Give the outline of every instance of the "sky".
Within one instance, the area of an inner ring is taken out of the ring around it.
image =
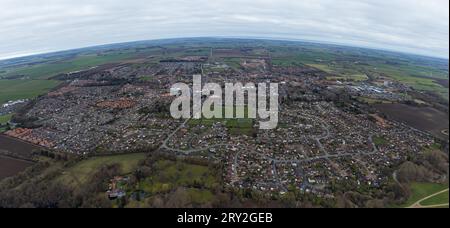
[[[0,59],[106,44],[134,41],[170,38],[193,37],[253,37],[294,40],[308,40],[318,42],[331,42],[345,45],[397,51],[444,58],[449,58],[449,0],[188,0],[21,0],[0,0]]]

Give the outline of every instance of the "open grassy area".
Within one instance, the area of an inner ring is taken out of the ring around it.
[[[408,207],[420,200],[426,197],[434,194],[443,190],[448,189],[448,184],[423,183],[412,183],[411,186],[412,195],[411,196],[406,203],[403,204],[402,207]],[[444,199],[446,198],[441,196],[436,199],[432,198],[429,200],[441,202],[438,204],[448,203],[448,194],[447,196],[447,202],[443,202],[442,200],[446,200]]]
[[[46,93],[53,88],[57,86],[61,82],[53,80],[0,80],[0,104],[2,104],[12,100],[26,99],[30,99]]]
[[[97,54],[77,55],[77,56],[59,60],[57,59],[51,62],[40,64],[28,65],[12,68],[2,70],[0,74],[0,104],[4,103],[11,100],[26,99],[30,99],[45,93],[56,86],[61,82],[53,80],[45,80],[59,74],[82,70],[108,63],[118,62],[129,59],[137,55],[136,53],[128,52],[118,52],[116,53]]]
[[[431,78],[428,78],[431,76],[439,78],[445,78],[445,76],[436,72],[433,75],[431,72],[435,71],[431,68],[429,72],[421,72],[423,73],[412,71],[407,67],[402,66],[394,67],[383,65],[381,65],[376,68],[376,71],[380,72],[395,80],[410,86],[415,89],[418,90],[435,92],[448,100],[449,89],[444,87]],[[417,66],[411,66],[413,69]],[[448,81],[448,74],[447,79]]]
[[[208,188],[212,188],[218,184],[217,178],[210,170],[208,166],[195,165],[189,164],[179,161],[160,160],[155,163],[153,175],[147,178],[139,184],[139,189],[152,195],[162,193],[168,192],[178,187],[200,185]],[[199,199],[207,199],[212,193],[208,191],[201,191],[197,190],[192,192],[195,197]]]
[[[0,124],[4,124],[8,122],[12,117],[13,114],[10,114],[6,115],[0,116]]]
[[[449,202],[449,191],[447,191],[445,192],[440,194],[433,197],[422,202],[421,203],[422,206],[430,206],[437,205],[448,204]]]
[[[370,53],[361,53],[357,50],[346,50],[346,54],[339,50],[332,48],[323,48],[310,46],[301,50],[301,54],[293,48],[289,50],[285,48],[275,48],[272,50],[273,62],[274,65],[286,67],[291,66],[307,65],[318,69],[333,75],[327,78],[330,80],[355,81],[364,81],[368,79],[367,75],[371,75],[387,77],[410,86],[417,90],[434,92],[448,100],[449,89],[439,84],[435,79],[449,80],[448,71],[437,63],[429,64],[424,64],[423,60],[419,60],[412,57],[386,56],[376,52]]]
[[[383,137],[376,136],[378,137],[373,137],[373,142],[376,146],[380,146],[387,145],[389,142]]]
[[[352,74],[348,75],[343,75],[331,77],[327,77],[327,80],[336,81],[355,81],[359,82],[360,81],[364,81],[368,80],[368,79],[367,75],[363,74]]]
[[[221,182],[220,173],[214,167],[207,165],[193,164],[183,160],[177,160],[161,158],[157,158],[151,161],[147,160],[146,165],[140,167],[147,167],[146,175],[137,182],[129,183],[117,183],[117,187],[125,191],[130,198],[124,206],[128,208],[135,208],[148,207],[149,203],[155,198],[162,198],[167,197],[172,198],[175,194],[177,199],[181,199],[190,205],[201,205],[210,203],[216,200],[214,191],[221,187]],[[113,207],[119,207],[120,201],[115,200]],[[139,194],[139,199],[130,196]],[[183,203],[178,201],[177,203]]]
[[[236,69],[240,69],[242,67],[241,64],[241,59],[239,58],[223,58],[224,63],[231,67]]]
[[[85,184],[89,179],[94,174],[103,166],[117,164],[119,164],[121,168],[121,173],[126,174],[133,172],[136,167],[141,160],[145,159],[146,155],[142,153],[137,154],[116,155],[112,156],[96,157],[85,160],[80,162],[64,171],[64,173],[59,177],[59,181],[69,186],[76,187],[74,186]]]
[[[414,88],[414,89],[426,91],[431,91],[435,92],[448,100],[449,89],[444,87],[438,83],[434,79],[427,77],[431,75],[432,69],[430,69],[429,73],[422,72],[420,75],[418,72],[412,72],[406,67],[401,66],[395,67],[388,66],[384,65],[379,65],[375,70],[382,73],[389,77]],[[445,76],[435,73],[432,77],[444,78]],[[448,75],[447,78],[448,81]]]
[[[145,82],[148,81],[152,80],[154,78],[151,76],[142,76],[141,75],[140,80]]]
[[[213,126],[214,124],[221,123],[225,125],[231,134],[238,135],[250,135],[253,133],[254,119],[248,118],[250,113],[250,116],[253,111],[246,107],[235,107],[235,111],[239,110],[244,112],[244,116],[247,117],[242,119],[236,118],[230,118],[232,119],[222,118],[208,119],[204,118],[200,119],[193,119],[189,120],[188,125],[192,126],[196,126],[201,125],[209,127]],[[225,107],[222,111],[233,109],[232,107]]]
[[[307,65],[318,69],[328,73],[336,76],[333,76],[327,77],[327,80],[331,80],[350,81],[365,81],[369,79],[367,75],[358,71],[358,70],[351,68],[344,68],[341,66],[336,65],[316,64],[307,64]]]
[[[203,118],[201,119],[190,119],[188,123],[189,126],[194,127],[200,125],[207,126],[205,127],[210,127],[214,125],[214,124],[221,123],[225,125],[227,122],[227,120],[225,119],[209,119]]]
[[[12,117],[13,114],[10,114],[6,115],[0,116],[0,125],[6,124]],[[6,131],[7,129],[7,127],[0,127],[0,133],[2,133]]]
[[[71,72],[85,69],[103,64],[125,60],[135,56],[131,53],[113,53],[115,54],[99,55],[92,54],[90,55],[84,55],[78,56],[72,59],[43,64],[39,64],[30,66],[26,66],[9,70],[4,73],[0,74],[0,78],[4,78],[13,77],[19,76],[31,79],[47,79],[53,76],[63,73],[67,73]]]
[[[336,73],[335,70],[333,70],[330,66],[323,64],[307,64],[307,65],[318,69],[324,71],[328,73]]]
[[[301,62],[294,59],[286,58],[275,58],[273,59],[272,60],[272,64],[275,66],[284,67],[288,67],[297,66],[301,65]]]
[[[199,119],[201,120],[191,119],[188,123],[188,125],[193,126],[201,125],[205,126],[210,127],[217,123],[221,123],[225,125],[232,135],[248,135],[250,136],[253,132],[253,128],[254,120],[245,118],[246,119]]]
[[[366,97],[357,97],[356,99],[361,102],[363,103],[370,104],[391,104],[394,102],[390,101],[377,99]]]

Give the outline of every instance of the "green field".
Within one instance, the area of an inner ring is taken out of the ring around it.
[[[242,68],[241,63],[241,59],[239,58],[223,58],[224,62],[229,66],[233,68],[238,69]]]
[[[448,189],[448,184],[444,185],[445,184],[423,183],[412,183],[411,186],[411,190],[412,194],[411,197],[407,200],[408,201],[401,206],[404,207],[408,207],[412,205],[422,199],[426,197],[434,194],[443,190]],[[433,202],[438,202],[438,204],[444,204],[449,202],[448,199],[448,191],[447,194],[447,198],[443,197],[444,196],[434,197],[430,199]],[[423,201],[429,203],[428,200],[427,201]],[[427,205],[422,205],[425,206]]]
[[[234,118],[229,119],[225,118],[220,118],[208,119],[204,118],[200,119],[193,119],[189,120],[188,125],[193,126],[204,125],[202,126],[210,127],[217,123],[221,123],[225,125],[231,134],[236,135],[252,135],[254,123],[254,119],[248,118],[250,113],[251,116],[253,111],[246,107],[235,107],[235,111],[239,110],[244,112],[244,116],[247,117],[242,119]],[[224,107],[223,112],[233,109],[230,107]]]
[[[334,75],[336,76],[333,76],[327,77],[327,80],[331,80],[350,81],[365,81],[369,79],[367,75],[360,72],[354,69],[345,69],[341,67],[335,65],[317,64],[307,64],[307,65],[321,70],[330,74]]]
[[[426,200],[422,202],[421,203],[422,206],[431,206],[435,205],[448,204],[449,202],[449,191],[442,193]]]
[[[127,186],[124,188],[129,195],[138,192],[145,193],[145,199],[141,198],[140,200],[130,200],[126,206],[129,208],[135,208],[146,207],[147,203],[155,197],[177,194],[177,198],[190,205],[201,205],[210,203],[216,200],[216,197],[212,189],[218,189],[221,185],[220,176],[215,169],[207,165],[197,165],[181,160],[176,160],[160,158],[152,161],[151,165],[147,163],[146,167],[151,167],[151,174],[142,179],[138,184],[131,186]]]
[[[0,74],[0,78],[6,78],[16,76],[22,76],[31,79],[47,79],[53,76],[63,73],[67,73],[77,71],[104,64],[109,63],[122,61],[133,57],[134,55],[131,53],[114,53],[116,54],[100,55],[84,55],[76,57],[73,59],[66,60],[43,64],[39,64],[31,66],[26,66],[18,68],[10,69],[4,73]]]
[[[140,80],[144,82],[152,80],[154,78],[151,76],[142,76],[141,75]]]
[[[388,144],[389,143],[384,137],[380,137],[376,136],[378,137],[373,137],[373,143],[377,146],[383,146]]]
[[[364,81],[369,79],[368,74],[376,78],[381,76],[390,78],[410,86],[418,90],[434,92],[448,100],[449,89],[444,87],[435,81],[435,79],[449,79],[448,68],[448,64],[441,61],[432,61],[412,56],[399,55],[391,53],[382,53],[375,51],[362,50],[350,48],[329,47],[325,46],[321,47],[316,45],[302,46],[298,46],[291,44],[284,47],[280,43],[280,47],[271,47],[272,63],[276,66],[286,67],[306,65],[313,67],[333,75],[327,79],[332,80],[355,81]]]
[[[10,114],[6,115],[0,116],[0,124],[5,124],[11,119],[13,114]]]
[[[0,116],[0,125],[6,124],[12,117],[13,114],[10,114],[6,115]],[[7,129],[7,127],[0,127],[0,133],[5,132]]]
[[[0,133],[6,132],[8,129],[5,127],[0,127]]]
[[[394,102],[390,101],[377,99],[365,97],[361,97],[361,96],[356,98],[359,102],[369,104],[391,104]]]
[[[153,175],[147,178],[139,184],[139,189],[153,195],[153,194],[164,193],[172,190],[178,187],[195,185],[196,183],[206,187],[211,188],[217,185],[217,181],[216,177],[212,174],[207,166],[194,165],[188,164],[178,161],[159,160],[161,161],[156,162],[154,166],[155,171]]]
[[[12,100],[27,99],[31,99],[46,93],[53,88],[57,86],[60,82],[53,80],[0,80],[0,104],[2,104]]]
[[[434,79],[428,78],[432,75],[437,78],[441,78],[448,79],[448,74],[446,77],[443,73],[437,72],[433,69],[428,69],[428,72],[423,72],[416,69],[419,66],[398,66],[376,65],[376,71],[384,74],[395,80],[410,86],[418,90],[427,91],[431,91],[435,92],[448,100],[449,89],[439,85]],[[431,73],[434,72],[434,74]]]
[[[159,176],[154,176],[150,178],[158,182],[169,182],[175,185],[186,185],[192,183],[196,181],[203,182],[207,185],[210,186],[214,184],[214,177],[210,174],[207,166],[195,165],[185,163],[178,161],[161,160],[155,163],[155,169],[161,171],[161,173],[157,172]]]
[[[201,125],[205,126],[210,127],[217,123],[221,123],[224,124],[232,135],[246,135],[251,136],[254,130],[253,127],[253,119],[249,119],[245,118],[247,119],[202,119],[198,120],[194,119],[189,120],[188,125],[191,126],[196,126]]]
[[[439,84],[435,79],[448,79],[448,63],[438,60],[425,59],[417,57],[346,47],[339,47],[327,45],[292,43],[273,41],[258,41],[262,44],[253,50],[254,54],[271,55],[273,65],[285,67],[307,65],[329,73],[328,80],[354,81],[358,82],[365,81],[370,78],[387,77],[408,85],[418,90],[434,92],[448,100],[449,89]],[[166,44],[164,49],[153,46],[149,47],[144,45],[145,53],[139,53],[134,48],[92,52],[88,50],[80,51],[76,54],[52,59],[41,59],[42,63],[31,62],[27,65],[8,67],[0,70],[0,78],[21,78],[25,80],[40,79],[47,79],[58,74],[82,70],[108,63],[120,62],[131,59],[141,58],[142,54],[152,55],[155,65],[160,59],[175,58],[193,55],[208,56],[212,48],[239,48],[244,46],[235,40],[236,43],[228,42],[224,44],[217,44],[205,42],[190,44],[190,48],[185,47],[190,43]],[[241,58],[235,57],[222,57],[223,62],[236,69],[241,69]],[[144,76],[142,80],[148,80]]]
[[[74,187],[85,184],[102,166],[112,165],[115,164],[119,164],[121,168],[121,172],[125,175],[134,171],[138,165],[139,161],[146,159],[146,155],[142,153],[138,154],[131,154],[110,156],[98,157],[91,158],[80,162],[64,171],[64,173],[57,179],[63,183],[63,184]]]
[[[121,53],[110,53],[103,55],[92,54],[88,55],[80,55],[70,59],[56,61],[49,63],[30,65],[5,69],[0,74],[0,104],[4,103],[11,100],[26,99],[30,99],[46,93],[51,89],[57,86],[60,82],[53,80],[45,80],[59,74],[82,70],[108,63],[118,62],[129,59],[135,56],[135,53],[119,52]]]

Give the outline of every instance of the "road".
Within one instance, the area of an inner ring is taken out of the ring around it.
[[[184,150],[173,148],[172,148],[167,145],[170,140],[175,136],[175,134],[183,128],[187,126],[186,125],[190,119],[187,119],[176,129],[168,136],[166,140],[164,140],[162,145],[161,145],[160,149],[164,149],[170,151],[187,155],[191,155],[190,154],[199,152],[206,151],[213,148],[230,146],[230,144],[218,144],[203,148],[197,149],[192,149]]]
[[[272,172],[277,183],[281,189],[286,190],[286,186],[283,185],[278,175],[278,172],[276,166],[277,164],[281,164],[294,163],[299,164],[324,159],[328,160],[334,158],[348,157],[362,155],[372,155],[378,153],[378,149],[373,141],[373,135],[369,136],[369,142],[373,148],[372,152],[365,153],[361,152],[357,153],[344,153],[332,155],[328,153],[322,144],[320,140],[327,140],[331,135],[329,126],[325,124],[321,124],[324,131],[324,133],[311,139],[315,140],[320,150],[324,155],[309,158],[301,159],[283,159],[285,160],[276,159],[260,153],[252,151],[247,151],[247,153],[256,155],[261,157],[271,163],[272,168]],[[176,134],[179,131],[183,128],[185,128],[187,124],[190,119],[187,119],[164,140],[160,148],[173,152],[181,154],[188,155],[209,150],[213,148],[224,147],[231,147],[236,146],[231,144],[218,144],[209,146],[204,148],[183,150],[169,147],[167,144]],[[233,175],[237,175],[237,170],[239,165],[238,158],[241,152],[239,152],[235,155],[234,162]]]

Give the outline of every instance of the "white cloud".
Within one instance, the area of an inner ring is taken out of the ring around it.
[[[444,57],[448,58],[449,48],[449,2],[445,0],[304,0],[300,1],[284,0],[132,0],[125,1],[115,0],[77,0],[0,0],[0,58],[15,56],[23,54],[61,50],[108,43],[161,38],[203,36],[251,36],[293,39],[308,39],[329,42],[336,42],[351,45],[358,45]]]

